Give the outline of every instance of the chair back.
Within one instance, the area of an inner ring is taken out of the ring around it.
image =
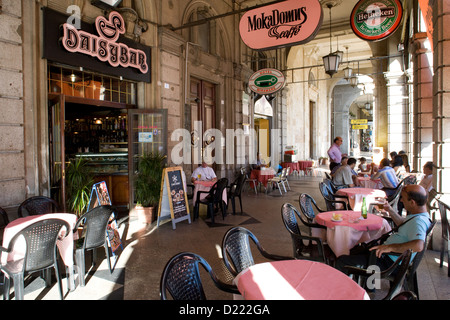
[[[160,292],[161,300],[167,300],[167,290],[174,300],[206,300],[206,298],[200,276],[199,268],[199,264],[209,273],[211,274],[212,270],[207,261],[197,254],[185,252],[184,253],[180,253],[171,258],[165,267],[161,278],[160,287]]]
[[[334,193],[338,190],[337,189],[333,183],[330,179],[323,179],[323,183],[327,186],[329,190],[331,190],[332,193]]]
[[[407,250],[402,253],[390,267],[386,270],[382,272],[381,278],[384,278],[384,275],[391,276],[392,274],[392,278],[390,282],[390,288],[388,294],[382,300],[392,300],[394,296],[396,296],[402,289],[403,285],[409,265],[411,258],[412,252],[411,250]]]
[[[439,210],[441,218],[442,238],[448,241],[449,241],[450,228],[448,218],[448,214],[450,214],[450,206],[449,206],[440,200],[437,200],[439,206]]]
[[[429,192],[428,194],[427,203],[427,210],[429,213],[433,221],[435,220],[436,212],[439,211],[440,211],[439,205],[437,202],[437,201],[439,198],[439,193],[435,190],[437,189],[432,188]]]
[[[18,217],[22,217],[34,215],[40,215],[50,213],[54,213],[60,211],[58,203],[54,200],[48,197],[44,196],[34,196],[23,201],[20,205],[18,209]]]
[[[411,291],[403,291],[391,299],[394,300],[418,300],[417,296]]]
[[[230,272],[235,276],[243,270],[255,264],[251,250],[249,239],[250,237],[261,252],[261,247],[258,240],[254,234],[247,229],[242,227],[234,227],[226,232],[222,242],[222,254],[225,265]]]
[[[299,200],[300,208],[305,217],[307,218],[308,222],[312,223],[315,216],[316,215],[313,208],[312,204],[316,205],[317,206],[314,199],[309,195],[305,193],[303,193],[299,196]]]
[[[286,170],[288,169],[284,168],[283,168],[280,176],[283,180],[286,176]]]
[[[245,174],[242,174],[241,172],[234,182],[233,182],[231,190],[230,189],[231,196],[238,196],[241,194],[246,178]]]
[[[36,222],[23,229],[12,238],[9,245],[8,251],[11,251],[19,237],[23,238],[26,244],[26,248],[24,260],[22,267],[22,272],[31,272],[44,269],[54,265],[56,261],[56,242],[63,227],[65,230],[64,237],[70,232],[70,227],[68,223],[61,219],[45,219]]]
[[[221,178],[212,186],[209,192],[208,198],[213,200],[216,203],[222,201],[223,192],[226,187],[228,184],[228,179],[226,178]]]
[[[304,222],[297,209],[291,204],[287,203],[282,205],[281,212],[282,219],[285,226],[289,233],[290,233],[293,245],[294,252],[296,255],[300,253],[305,246],[302,239],[299,239],[299,236],[301,236],[301,231],[297,221],[297,217],[303,222]]]
[[[9,220],[7,212],[2,208],[0,206],[0,227],[3,228],[9,223]]]
[[[79,218],[75,226],[75,230],[81,225],[83,226],[84,240],[83,245],[83,249],[87,250],[96,248],[105,245],[106,239],[106,232],[108,223],[113,212],[111,205],[106,205],[97,207],[89,211]]]
[[[287,178],[288,177],[290,173],[290,169],[292,168],[288,167],[287,166],[285,174],[285,178]]]
[[[327,209],[327,211],[333,211],[337,210],[335,205],[335,201],[336,201],[332,192],[324,182],[319,182],[319,188],[322,195],[325,201]],[[343,203],[344,210],[346,210],[346,205]]]

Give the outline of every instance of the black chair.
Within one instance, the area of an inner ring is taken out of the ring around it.
[[[340,189],[344,188],[348,188],[349,186],[345,184],[346,185],[337,185],[330,179],[324,179],[323,181],[328,187],[332,192],[334,194]]]
[[[222,213],[223,220],[226,214],[226,206],[223,200],[223,192],[228,184],[228,178],[221,178],[213,185],[209,191],[198,191],[196,201],[194,208],[194,220],[199,217],[199,205],[202,204],[207,206],[207,214],[211,219],[212,223],[214,223],[214,205],[220,205]],[[207,193],[208,195],[203,199],[201,199],[201,193]]]
[[[428,192],[427,205],[427,210],[430,215],[432,221],[434,221],[436,217],[436,213],[438,213],[440,209],[438,204],[437,201],[440,198],[441,194],[436,191],[437,190],[433,188]]]
[[[3,228],[9,223],[9,218],[7,213],[4,209],[0,207],[0,227]]]
[[[332,193],[332,192],[327,186],[324,182],[319,182],[319,188],[322,195],[325,201],[327,209],[327,211],[346,210],[351,210],[348,200],[348,196],[339,196]],[[336,204],[341,204],[343,208],[336,208]],[[339,198],[347,199],[347,201],[335,200]]]
[[[255,264],[250,245],[249,239],[250,237],[262,256],[270,260],[291,260],[294,258],[290,257],[280,256],[271,254],[266,251],[259,242],[257,238],[252,232],[245,228],[241,227],[234,227],[229,229],[224,236],[222,243],[222,254],[225,266],[231,274],[235,276],[245,269]]]
[[[396,260],[389,268],[383,271],[379,272],[372,268],[370,269],[366,269],[350,266],[345,267],[349,275],[355,275],[357,281],[361,286],[368,287],[366,283],[366,278],[369,277],[374,276],[375,279],[386,279],[390,281],[390,288],[387,294],[382,300],[392,300],[397,294],[401,292],[402,288],[407,272],[411,258],[412,252],[411,250],[405,250]],[[374,288],[368,288],[371,289],[376,289]],[[364,280],[364,283],[361,281]]]
[[[82,243],[75,251],[76,263],[78,267],[80,280],[80,286],[85,286],[85,253],[88,251],[92,251],[92,266],[94,266],[97,259],[96,249],[103,246],[105,249],[106,257],[110,273],[112,273],[110,258],[110,254],[107,242],[107,228],[110,218],[113,213],[112,207],[108,205],[97,207],[87,212],[79,218],[74,228],[74,232],[77,232],[79,226],[83,226],[82,237]]]
[[[325,212],[326,210],[321,209],[316,203],[312,196],[308,195],[310,194],[303,193],[299,195],[299,203],[301,211],[307,220],[307,223],[315,225],[312,227],[323,228],[327,229],[326,228],[325,226],[320,225],[316,223],[314,223],[314,219],[316,215],[316,214],[312,205],[314,205],[314,206],[319,213],[321,212]]]
[[[436,223],[436,221],[433,221],[430,226],[426,233],[426,236],[424,245],[424,249],[421,251],[416,253],[411,262],[408,268],[405,281],[404,286],[407,291],[411,291],[415,293],[419,300],[419,294],[417,278],[417,269],[425,253],[427,248],[429,235],[431,234]],[[391,255],[397,255],[399,254],[393,253],[388,253]]]
[[[55,213],[60,211],[58,203],[54,200],[48,197],[44,196],[34,196],[27,199],[21,203],[18,209],[18,217],[22,217],[34,215],[40,215],[50,213]]]
[[[405,291],[401,292],[391,299],[394,300],[418,300],[417,296],[412,292],[410,291]]]
[[[447,248],[448,275],[450,278],[450,243],[449,239],[450,229],[448,218],[448,214],[450,213],[450,206],[439,200],[437,200],[438,202],[440,213],[441,218],[442,238],[440,257],[440,266],[442,269],[444,260],[445,252],[445,248]]]
[[[171,258],[166,265],[162,274],[160,285],[160,294],[161,300],[168,300],[167,291],[174,300],[206,300],[206,297],[200,276],[200,272],[199,265],[201,265],[209,274],[217,288],[226,292],[240,294],[236,287],[236,286],[222,282],[216,275],[206,260],[197,254],[186,252],[182,252]]]
[[[235,215],[235,197],[239,198],[241,213],[243,212],[242,204],[242,200],[241,196],[242,190],[243,189],[246,178],[245,174],[241,173],[235,181],[229,186],[227,186],[228,199],[230,200],[232,205],[233,215]]]
[[[332,251],[328,248],[326,249],[320,238],[310,236],[302,235],[298,223],[297,218],[301,220],[305,225],[309,225],[309,222],[304,221],[297,209],[292,204],[286,203],[282,205],[281,212],[282,219],[285,226],[291,236],[293,247],[293,256],[297,259],[313,260],[330,264],[330,261],[334,261]]]
[[[24,296],[24,281],[25,273],[30,273],[40,271],[46,271],[51,267],[55,268],[55,273],[59,288],[60,298],[63,299],[61,277],[59,272],[58,263],[57,240],[67,235],[70,230],[70,226],[66,221],[59,219],[45,219],[34,223],[23,229],[12,238],[7,249],[0,246],[0,251],[8,253],[12,251],[18,239],[25,239],[26,247],[25,255],[23,259],[16,261],[9,261],[5,264],[0,266],[1,270],[9,276],[4,279],[4,299],[9,299],[10,284],[11,278],[13,281],[16,300],[23,300]],[[47,271],[46,282],[49,286],[49,273]],[[64,234],[60,233],[64,227],[65,231]]]
[[[194,199],[193,198],[195,188],[195,186],[191,184],[188,184],[186,185],[187,189],[186,191],[188,200]]]

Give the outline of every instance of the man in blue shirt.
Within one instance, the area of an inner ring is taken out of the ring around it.
[[[376,265],[380,266],[381,271],[385,270],[391,266],[397,258],[397,256],[382,255],[389,252],[402,253],[410,248],[413,252],[413,256],[416,253],[426,249],[424,245],[426,237],[426,233],[431,224],[427,210],[426,204],[427,200],[427,193],[425,189],[418,185],[407,185],[403,187],[401,200],[408,213],[406,217],[399,215],[395,209],[391,207],[386,200],[384,204],[384,208],[397,226],[399,226],[398,231],[393,233],[389,237],[383,244],[375,246],[368,250],[375,252],[377,258]],[[357,255],[348,255],[340,256],[336,262],[336,268],[345,273],[347,269],[343,268],[348,265],[363,268],[368,268],[369,254],[365,253]]]
[[[380,179],[382,184],[384,188],[392,188],[390,189],[383,189],[386,193],[387,197],[391,195],[396,191],[391,189],[396,188],[399,182],[397,178],[396,174],[394,170],[389,164],[389,159],[385,158],[383,159],[382,159],[380,163],[380,167],[377,172],[371,177],[371,181],[372,180]]]

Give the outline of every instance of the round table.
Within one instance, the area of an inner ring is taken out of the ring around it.
[[[312,228],[313,236],[317,236],[327,241],[328,244],[337,257],[349,254],[351,248],[362,242],[367,242],[378,238],[385,233],[389,232],[391,228],[387,220],[378,215],[367,213],[367,219],[361,219],[361,211],[351,211],[339,210],[337,211],[330,211],[317,214],[314,221],[319,224],[328,227],[325,229]],[[342,214],[342,221],[332,221],[333,214]]]
[[[246,300],[368,300],[369,298],[365,290],[349,277],[336,269],[322,263],[306,260],[283,260],[262,263],[254,265],[242,271],[234,280],[242,296]]]
[[[357,176],[356,181],[357,186],[359,186],[365,188],[377,189],[381,189],[383,188],[383,184],[382,184],[380,179],[371,180],[371,177]]]
[[[282,162],[281,165],[284,168],[290,168],[290,176],[296,170],[298,174],[300,171],[300,167],[298,162]]]
[[[252,170],[250,175],[250,179],[255,179],[259,182],[263,184],[265,188],[267,188],[268,180],[274,177],[275,175],[275,171],[274,169],[269,167],[270,168],[266,168],[259,170],[255,170],[257,169]]]
[[[354,211],[361,211],[362,202],[364,197],[366,198],[366,207],[368,208],[370,203],[377,202],[375,198],[386,198],[386,193],[382,190],[378,189],[366,188],[342,188],[336,191],[336,195],[343,195],[348,196],[349,200],[349,204]],[[338,197],[337,200],[341,200]]]

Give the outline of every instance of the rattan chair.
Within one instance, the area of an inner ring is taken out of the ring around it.
[[[329,248],[325,248],[321,238],[303,235],[298,224],[298,218],[305,225],[309,224],[302,218],[298,210],[291,204],[287,203],[282,205],[281,214],[283,222],[292,239],[293,250],[293,254],[296,259],[302,259],[322,262],[330,264],[335,260],[334,256]]]
[[[74,228],[74,232],[77,232],[78,227],[83,226],[83,232],[82,243],[75,251],[76,263],[78,267],[80,280],[80,286],[85,286],[85,275],[86,271],[85,260],[85,255],[87,251],[92,251],[92,266],[94,266],[97,259],[96,252],[97,248],[104,247],[107,261],[110,272],[112,274],[112,269],[110,259],[110,254],[107,242],[107,227],[110,219],[113,213],[112,207],[108,205],[97,207],[87,212],[79,218]]]
[[[235,276],[245,269],[255,264],[250,245],[249,237],[253,242],[262,256],[270,260],[292,260],[292,257],[281,256],[268,253],[262,246],[255,235],[247,229],[242,227],[234,227],[229,229],[224,236],[222,243],[222,255],[225,266],[231,274]]]
[[[450,277],[450,243],[449,239],[450,231],[449,220],[448,222],[450,211],[450,206],[439,200],[437,200],[438,202],[441,219],[442,237],[441,249],[440,256],[440,266],[442,269],[445,255],[445,251],[447,250],[448,276]]]
[[[162,274],[160,285],[160,294],[161,300],[168,300],[167,291],[174,300],[206,300],[206,296],[204,291],[202,282],[200,276],[199,264],[207,271],[217,288],[226,292],[237,294],[240,294],[236,287],[236,286],[222,282],[216,275],[207,261],[199,255],[188,252],[182,252],[171,258],[166,265]]]
[[[402,288],[408,269],[411,258],[412,252],[411,250],[405,250],[396,260],[389,268],[385,270],[380,272],[376,272],[375,268],[367,269],[359,268],[351,266],[346,266],[347,273],[350,275],[355,275],[358,283],[362,286],[368,287],[368,284],[362,282],[362,281],[366,282],[367,278],[372,276],[378,279],[388,279],[390,282],[390,288],[387,294],[382,300],[392,300],[397,294],[401,292]],[[370,289],[376,289],[374,288],[369,288]]]
[[[228,184],[228,178],[221,178],[213,185],[209,191],[198,191],[197,194],[196,202],[194,206],[194,220],[199,217],[199,205],[206,205],[208,209],[207,210],[207,215],[211,218],[211,222],[214,223],[214,205],[220,205],[222,214],[224,220],[226,213],[226,206],[223,200],[223,192]],[[201,194],[207,193],[208,195],[203,199],[201,199]]]
[[[34,196],[23,201],[20,205],[18,209],[18,217],[22,217],[34,215],[40,215],[50,213],[55,213],[60,211],[58,203],[54,200],[48,197],[44,196]]]
[[[9,299],[10,293],[10,281],[13,280],[14,286],[15,300],[24,300],[24,278],[25,274],[55,268],[55,272],[61,300],[63,299],[62,285],[58,265],[57,240],[62,237],[66,236],[70,230],[70,226],[66,221],[59,219],[45,219],[34,223],[21,230],[11,240],[7,249],[0,246],[0,251],[8,253],[12,251],[18,239],[24,239],[26,244],[26,249],[24,258],[17,261],[10,261],[0,266],[1,271],[8,275],[4,281],[4,299]],[[46,282],[49,286],[49,273],[47,271]],[[64,235],[60,232],[65,229]]]

